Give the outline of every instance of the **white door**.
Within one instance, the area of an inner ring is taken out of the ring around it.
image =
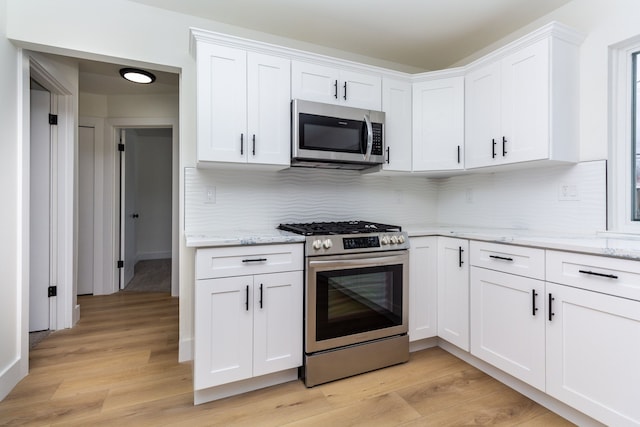
[[[410,268],[409,311],[409,329],[408,333],[411,341],[437,336],[437,237],[419,237],[411,239],[411,246],[409,254],[410,258],[409,264]]]
[[[94,294],[94,227],[94,180],[95,169],[94,165],[95,151],[95,128],[81,126],[78,130],[78,242],[78,252],[77,295]]]
[[[135,225],[136,221],[135,188],[134,176],[135,158],[135,133],[122,128],[120,131],[120,143],[124,146],[124,150],[120,151],[120,200],[121,204],[120,209],[120,258],[124,263],[120,277],[120,289],[124,289],[134,276],[134,270],[136,258],[136,232]]]
[[[197,100],[198,106],[197,129],[198,139],[197,154],[198,160],[225,162],[246,162],[248,142],[247,127],[246,63],[247,53],[242,50],[216,45],[203,43],[198,45],[197,76],[198,95]]]
[[[372,75],[347,71],[340,71],[340,79],[339,98],[344,104],[352,107],[380,111],[382,108],[382,78],[378,75]]]
[[[383,111],[385,112],[385,118],[384,135],[386,148],[384,170],[397,171],[411,171],[412,163],[412,86],[411,82],[392,79],[384,78],[382,84],[383,91],[382,96]]]
[[[459,347],[469,352],[469,245],[469,240],[438,237],[438,310],[438,336]]]
[[[294,368],[302,365],[303,333],[303,271],[290,272],[260,275],[254,277],[254,300],[253,304],[254,318],[253,326],[254,350],[253,376],[258,376],[287,369]]]
[[[339,70],[329,67],[297,61],[292,61],[292,98],[319,102],[336,104],[341,103],[338,95],[339,91]]]
[[[239,276],[218,279],[198,280],[195,286],[195,309],[194,388],[198,390],[252,377],[253,343],[253,276]]]
[[[50,135],[51,131],[49,121],[51,97],[50,92],[43,90],[31,90],[30,135],[30,236],[29,272],[30,282],[29,331],[49,330],[50,326],[50,310],[48,292],[51,274],[50,267],[50,190],[51,182]]]
[[[575,408],[608,425],[615,426],[640,425],[640,371],[637,367],[640,356],[640,302],[547,282],[545,300],[551,296],[551,321],[547,320],[546,337],[546,392]]]
[[[247,60],[248,132],[247,160],[252,163],[289,165],[291,145],[290,140],[291,127],[290,92],[291,83],[290,74],[290,61],[283,58],[249,52]]]
[[[464,125],[464,78],[460,76],[416,83],[413,88],[413,127],[414,131],[413,140],[413,171],[426,171],[463,169]]]
[[[472,266],[470,276],[471,299],[470,322],[470,343],[471,353],[481,359],[543,391],[545,390],[545,353],[544,282],[528,278]]]

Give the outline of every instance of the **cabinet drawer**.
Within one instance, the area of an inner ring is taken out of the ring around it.
[[[281,272],[303,270],[303,244],[287,244],[285,245],[264,245],[210,248],[200,249],[196,251],[196,279],[202,279]]]
[[[558,283],[621,297],[628,298],[640,301],[640,262],[631,260],[548,250],[546,257],[546,281]]]
[[[526,247],[484,242],[472,241],[470,247],[470,251],[471,265],[523,276],[544,280],[545,268],[545,259],[544,250]]]

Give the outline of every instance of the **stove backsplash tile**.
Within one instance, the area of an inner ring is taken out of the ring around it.
[[[253,171],[250,166],[244,169],[224,170],[185,168],[185,232],[199,232],[233,230],[255,230],[275,228],[279,223],[350,220],[354,219],[402,225],[435,222],[437,214],[437,184],[425,177],[375,176],[352,171],[303,169],[299,168],[280,171]],[[212,200],[208,200],[208,191]]]

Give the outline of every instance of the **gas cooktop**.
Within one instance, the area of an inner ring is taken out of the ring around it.
[[[356,220],[354,221],[320,222],[304,223],[282,224],[278,226],[279,229],[307,236],[353,234],[389,232],[398,232],[402,231],[400,226],[389,225],[364,221]]]

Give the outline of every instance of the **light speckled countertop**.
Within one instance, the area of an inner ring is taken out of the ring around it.
[[[454,225],[447,226],[427,224],[404,226],[403,230],[408,232],[410,237],[427,236],[444,236],[483,241],[517,245],[616,257],[636,260],[640,260],[640,235],[621,235],[610,233],[599,233],[580,235],[538,232],[525,230],[474,228]],[[236,230],[193,233],[186,233],[186,246],[196,248],[247,245],[293,243],[301,243],[305,242],[305,236],[295,234],[275,229],[269,230]]]

